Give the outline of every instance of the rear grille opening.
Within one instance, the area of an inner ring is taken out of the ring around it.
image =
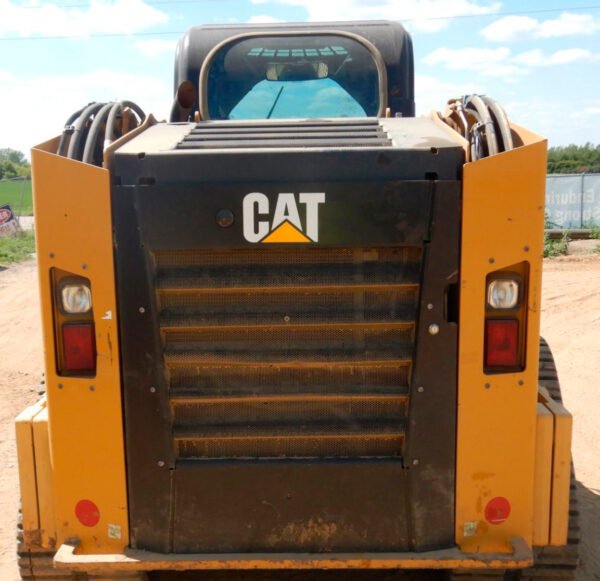
[[[316,147],[392,147],[392,141],[376,118],[346,121],[341,120],[331,121],[322,120],[314,121],[278,122],[258,122],[240,123],[204,122],[196,125],[190,132],[175,148],[180,149],[220,149],[253,148]]]
[[[408,395],[418,304],[421,251],[415,248],[309,249],[276,249],[167,252],[155,253],[156,277],[165,362],[170,382],[174,450],[179,458],[392,457],[401,456],[408,405]]]

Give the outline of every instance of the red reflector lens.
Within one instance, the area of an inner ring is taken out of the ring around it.
[[[501,320],[487,319],[485,325],[485,366],[489,368],[498,367],[517,367],[519,363],[518,343],[519,329],[519,324],[517,320]]]
[[[62,326],[63,358],[62,372],[95,372],[96,364],[96,354],[94,325],[90,323],[84,324],[66,324]]]
[[[77,518],[84,526],[93,527],[97,525],[100,519],[100,512],[98,506],[92,501],[85,499],[80,501],[76,504],[75,513]]]
[[[511,510],[511,506],[508,500],[503,497],[496,497],[489,501],[485,508],[485,518],[490,524],[497,525],[501,524],[507,520],[510,515]]]

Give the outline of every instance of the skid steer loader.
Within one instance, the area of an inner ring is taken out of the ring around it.
[[[472,95],[450,100],[443,112],[415,118],[412,41],[401,25],[393,22],[193,27],[177,45],[173,100],[169,122],[158,122],[130,101],[89,104],[69,117],[62,134],[32,149],[34,196],[46,370],[47,396],[17,418],[22,505],[19,562],[22,579],[331,578],[525,579],[572,578],[577,564],[577,531],[570,465],[571,415],[563,408],[551,353],[539,335],[546,154],[545,139],[508,121],[504,110],[488,96]]]

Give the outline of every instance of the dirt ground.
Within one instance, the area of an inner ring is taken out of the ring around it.
[[[542,334],[548,341],[556,358],[565,404],[575,417],[573,453],[579,486],[582,517],[582,561],[578,576],[582,580],[600,579],[600,463],[597,446],[600,441],[600,261],[600,255],[578,254],[546,261],[544,273],[542,313]],[[0,581],[10,581],[18,579],[14,553],[15,518],[18,505],[18,477],[14,437],[13,418],[25,407],[37,399],[43,368],[35,263],[30,261],[0,272],[0,457],[3,468],[0,472]]]

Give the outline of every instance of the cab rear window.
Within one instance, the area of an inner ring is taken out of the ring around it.
[[[379,69],[371,51],[361,43],[349,37],[333,35],[278,35],[246,38],[225,45],[211,60],[207,78],[207,91],[208,111],[211,119],[247,119],[345,117],[361,117],[376,116],[380,109]]]

